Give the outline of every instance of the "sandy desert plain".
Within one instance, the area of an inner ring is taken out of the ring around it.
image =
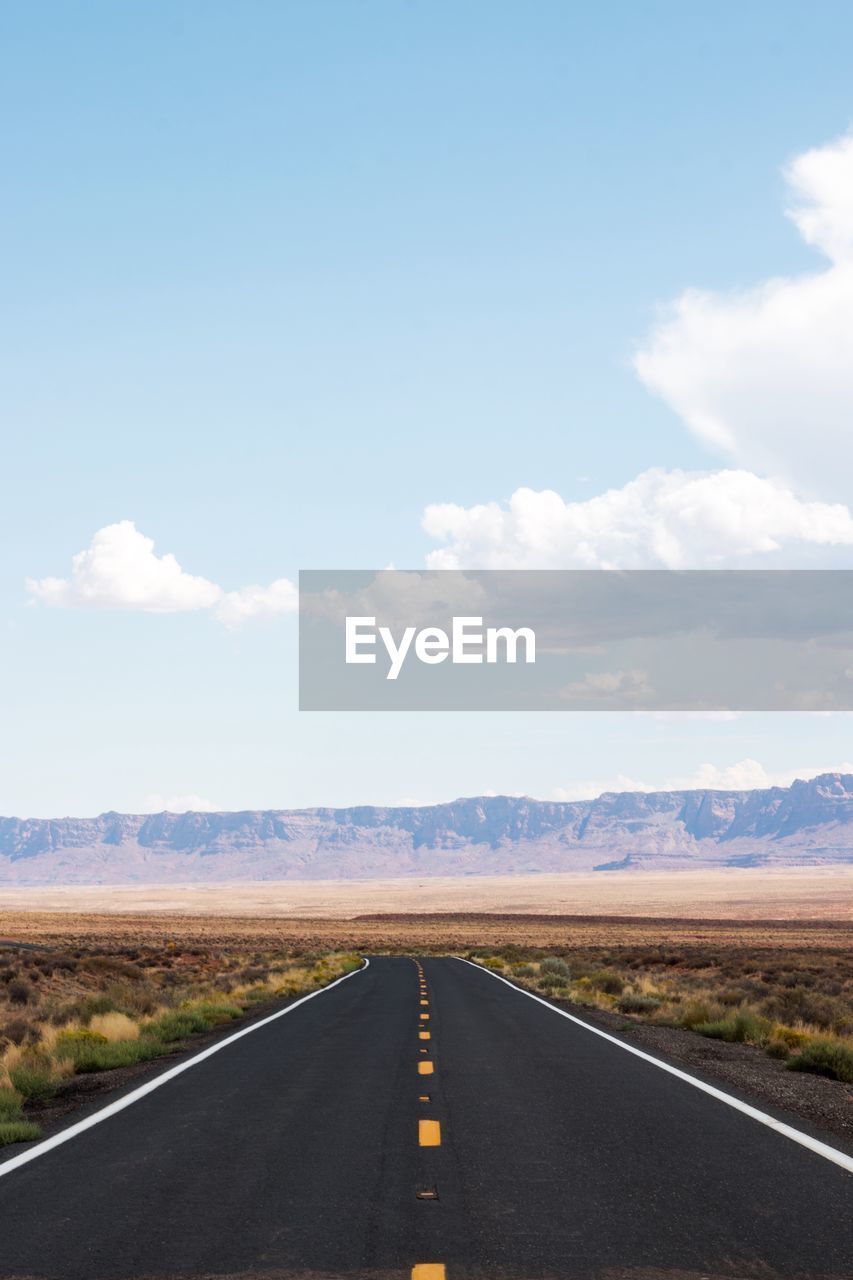
[[[204,884],[145,885],[0,886],[0,912],[212,916],[351,920],[361,916],[451,913],[515,915],[654,917],[730,920],[853,920],[853,865],[819,867],[749,869],[735,868],[707,871],[583,873],[358,880],[284,881],[240,881]]]

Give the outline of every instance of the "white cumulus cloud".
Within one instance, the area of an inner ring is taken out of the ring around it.
[[[298,590],[293,582],[282,577],[266,587],[253,585],[223,594],[214,609],[214,616],[227,627],[236,628],[246,622],[293,612],[298,609]]]
[[[267,587],[253,586],[229,592],[205,578],[187,573],[172,553],[156,554],[153,540],[138,530],[133,521],[123,520],[98,530],[87,548],[73,556],[70,575],[65,578],[26,579],[26,588],[33,600],[54,608],[80,608],[167,613],[208,610],[225,625],[234,628],[247,621],[295,610],[298,600],[297,588],[288,579],[278,579]]]
[[[129,519],[101,528],[93,537],[90,546],[73,557],[70,577],[63,579],[51,577],[38,580],[27,579],[27,589],[34,598],[49,606],[65,608],[125,609],[153,612],[173,612],[209,608],[221,597],[221,589],[207,580],[184,572],[173,554],[155,555],[153,540],[142,534]]]
[[[664,399],[698,437],[740,465],[796,481],[799,488],[827,496],[846,496],[853,478],[853,451],[850,447],[853,408],[853,134],[798,155],[784,170],[792,201],[788,214],[804,240],[828,258],[828,265],[814,272],[770,279],[744,291],[729,293],[688,290],[673,302],[634,359],[636,370],[645,385]]]
[[[441,503],[427,507],[421,524],[429,536],[446,544],[428,554],[427,563],[432,569],[565,568],[670,568],[732,567],[757,562],[778,563],[778,554],[764,562],[766,555],[801,546],[853,546],[853,518],[846,505],[802,501],[785,485],[739,469],[700,474],[651,468],[624,486],[583,501],[565,501],[556,491],[518,488],[506,504],[494,502],[468,507]]]

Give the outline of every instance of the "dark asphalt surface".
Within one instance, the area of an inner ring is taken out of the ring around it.
[[[419,1040],[417,967],[406,958],[378,958],[367,969],[185,1072],[130,1107],[0,1180],[0,1276],[76,1280],[217,1276],[318,1280],[336,1277],[408,1280],[415,1263],[444,1263],[447,1280],[701,1280],[827,1280],[853,1278],[853,1175],[549,1011],[487,975],[453,959],[426,959],[431,1041]],[[441,1122],[441,1146],[418,1146],[418,1120],[427,1116]],[[432,1077],[417,1074],[422,1047],[435,1064]],[[423,1189],[437,1190],[438,1200],[417,1199]]]

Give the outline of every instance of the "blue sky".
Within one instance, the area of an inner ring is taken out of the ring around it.
[[[602,785],[773,779],[850,759],[845,716],[678,721],[637,716],[313,716],[296,712],[294,617],[263,609],[239,626],[223,626],[208,608],[161,611],[27,592],[26,580],[72,579],[71,561],[100,531],[123,520],[224,594],[295,577],[300,567],[418,566],[448,542],[457,561],[489,555],[469,513],[478,503],[505,506],[517,489],[555,490],[568,505],[622,489],[650,468],[715,476],[735,468],[757,479],[750,510],[781,545],[766,561],[753,527],[749,562],[848,562],[851,539],[826,504],[847,505],[853,454],[844,437],[853,388],[834,367],[804,364],[784,403],[815,393],[815,411],[781,425],[771,389],[749,382],[754,330],[770,364],[787,347],[753,297],[729,317],[730,292],[825,271],[828,239],[785,216],[794,188],[783,166],[823,147],[804,179],[813,206],[853,226],[849,156],[839,147],[853,120],[849,67],[853,14],[845,4],[637,5],[381,3],[10,3],[0,10],[3,289],[0,293],[0,411],[4,441],[0,605],[3,658],[0,813],[39,815],[139,809],[194,796],[221,807],[434,800],[489,790],[555,796]],[[740,344],[722,363],[748,372],[719,387],[707,308],[674,333],[675,356],[653,351],[664,308],[689,288],[706,290]],[[834,301],[795,306],[812,327],[797,347],[822,350],[828,309],[847,315],[845,249],[827,286]],[[463,512],[458,538],[423,528],[424,509],[449,502]],[[733,436],[725,448],[700,429],[710,402]],[[737,526],[723,528],[724,563],[738,562]],[[718,531],[717,514],[699,538],[704,559]],[[677,536],[689,561],[691,539],[681,516]],[[653,353],[644,373],[632,364],[637,350]],[[766,423],[742,424],[758,403]],[[633,515],[626,535],[646,545]]]

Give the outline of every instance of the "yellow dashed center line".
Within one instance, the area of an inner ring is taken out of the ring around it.
[[[439,1121],[430,1119],[421,1119],[418,1123],[418,1139],[420,1147],[436,1147],[441,1145],[441,1126]],[[446,1268],[444,1263],[424,1262],[413,1266],[411,1272],[411,1280],[446,1280]],[[419,989],[419,1007],[429,1009],[428,989],[423,967],[420,963],[416,961]],[[434,1075],[434,1064],[428,1057],[430,1051],[424,1047],[420,1047],[420,1055],[426,1055],[426,1060],[422,1057],[418,1062],[418,1073],[421,1077]],[[420,1041],[430,1041],[431,1033],[421,1025],[430,1021],[430,1013],[420,1011],[418,1035]],[[430,1095],[423,1094],[418,1097],[419,1102],[426,1103],[431,1102]]]
[[[419,1145],[423,1147],[433,1147],[441,1145],[441,1129],[439,1121],[426,1119],[421,1119],[419,1122]]]

